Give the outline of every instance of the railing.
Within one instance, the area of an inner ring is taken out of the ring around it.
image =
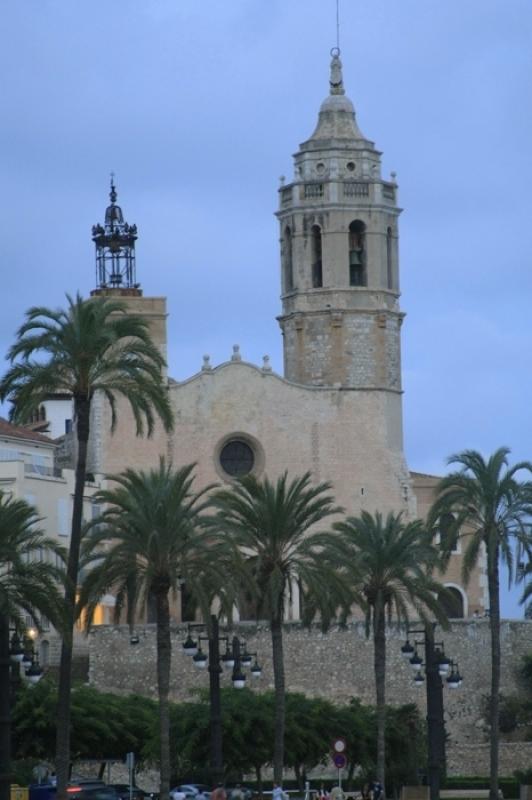
[[[382,190],[383,198],[395,201],[395,188],[393,184],[389,184],[383,183]]]
[[[292,200],[292,189],[290,188],[286,188],[281,191],[281,204],[283,207],[286,206],[290,205],[290,204]]]
[[[323,183],[310,183],[304,185],[303,190],[303,195],[304,199],[314,199],[323,198],[324,194],[324,187]]]
[[[35,474],[50,477],[63,478],[63,472],[61,468],[54,467],[50,467],[30,462],[24,462],[24,472],[27,474]]]
[[[351,181],[349,182],[344,182],[343,187],[343,191],[344,197],[369,197],[369,183],[365,182],[359,182]]]

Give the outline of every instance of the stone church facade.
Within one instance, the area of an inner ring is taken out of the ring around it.
[[[294,156],[294,179],[280,186],[278,211],[281,271],[281,312],[278,318],[283,339],[284,376],[274,373],[267,358],[259,366],[243,361],[237,346],[230,360],[214,367],[207,356],[200,372],[181,382],[167,379],[176,422],[170,438],[159,428],[152,440],[134,438],[129,410],[121,408],[117,433],[109,434],[109,411],[101,398],[93,406],[90,472],[106,475],[130,466],[144,468],[155,465],[162,454],[177,466],[197,462],[197,486],[230,481],[249,472],[274,479],[286,470],[291,476],[310,470],[315,481],[331,481],[337,502],[351,515],[361,511],[402,511],[406,520],[427,514],[438,478],[409,471],[404,455],[402,422],[401,331],[404,315],[399,305],[400,287],[397,186],[393,172],[389,180],[382,178],[379,150],[359,129],[353,105],[345,93],[339,53],[333,52],[328,95],[320,107],[317,127]],[[166,354],[166,297],[145,297],[136,281],[134,251],[137,229],[125,223],[113,184],[104,224],[92,228],[97,258],[97,285],[92,295],[121,296],[133,312],[148,318],[156,344]],[[443,582],[454,589],[454,617],[483,616],[487,602],[484,564],[480,563],[467,588],[460,583],[461,554],[458,546]],[[299,619],[297,596],[290,611],[291,619]]]

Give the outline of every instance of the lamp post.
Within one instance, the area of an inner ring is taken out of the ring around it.
[[[407,640],[401,649],[402,654],[409,662],[414,672],[414,682],[419,688],[426,684],[428,765],[428,777],[430,800],[440,800],[441,775],[445,768],[445,733],[443,691],[443,678],[450,689],[457,689],[461,685],[462,679],[458,669],[458,665],[445,656],[443,642],[435,642],[434,635],[436,623],[427,623],[422,630],[408,629]],[[422,640],[415,640],[413,646],[409,641],[408,634],[420,635]],[[418,652],[418,646],[424,646],[424,663]],[[425,668],[425,677],[422,671],[423,664]]]
[[[225,636],[220,637],[218,620],[215,615],[211,615],[209,627],[204,623],[192,623],[188,625],[187,638],[183,644],[184,653],[193,658],[194,665],[200,669],[209,668],[210,732],[211,736],[210,751],[210,764],[211,780],[214,786],[223,781],[223,752],[220,678],[224,666],[232,670],[232,682],[235,689],[244,688],[247,679],[242,667],[249,666],[255,657],[251,670],[252,677],[260,677],[262,671],[257,662],[257,654],[248,652],[245,644],[235,635],[229,643],[229,638]],[[192,630],[207,630],[207,636],[199,636],[197,642],[192,637]],[[201,641],[208,641],[208,657],[201,649]],[[220,641],[226,641],[226,652],[220,657]]]
[[[13,699],[12,692],[13,685],[20,680],[20,666],[24,664],[26,677],[32,683],[37,682],[43,674],[35,654],[32,639],[27,639],[28,647],[24,649],[16,630],[10,640],[10,631],[9,618],[4,614],[0,612],[0,800],[10,800],[11,774],[11,703]],[[27,665],[23,660],[27,655],[28,659]]]

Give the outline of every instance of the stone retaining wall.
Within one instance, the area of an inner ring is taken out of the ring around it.
[[[374,703],[373,648],[371,640],[366,639],[363,622],[352,622],[346,629],[334,628],[324,634],[316,626],[309,630],[296,623],[285,625],[284,644],[287,688],[312,696],[321,696],[341,704],[356,696],[366,703]],[[449,736],[448,755],[449,774],[476,775],[486,773],[488,761],[487,733],[481,710],[483,699],[490,691],[490,641],[488,620],[475,619],[454,622],[451,631],[442,633],[446,654],[458,662],[464,681],[460,690],[444,689],[446,728]],[[156,697],[155,626],[147,625],[139,629],[140,643],[130,646],[128,628],[124,626],[99,626],[90,635],[90,682],[99,689],[124,694],[134,692]],[[415,702],[426,713],[425,692],[413,686],[410,666],[401,657],[400,648],[404,641],[404,631],[392,626],[387,632],[387,701],[392,704]],[[501,693],[507,694],[517,691],[516,670],[522,655],[532,651],[532,621],[502,621],[501,626]],[[186,700],[193,689],[208,686],[208,677],[204,671],[198,671],[181,650],[186,627],[176,625],[172,630],[171,696],[173,700]],[[270,632],[264,624],[240,623],[235,630],[248,641],[249,649],[258,651],[264,675],[256,684],[259,690],[273,689]],[[511,775],[514,770],[528,768],[532,762],[532,743],[501,744],[501,775]]]

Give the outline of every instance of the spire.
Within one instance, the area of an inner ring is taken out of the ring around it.
[[[116,203],[117,197],[116,186],[115,188],[114,181],[114,172],[111,172],[110,177],[110,198],[111,204],[112,204]]]

